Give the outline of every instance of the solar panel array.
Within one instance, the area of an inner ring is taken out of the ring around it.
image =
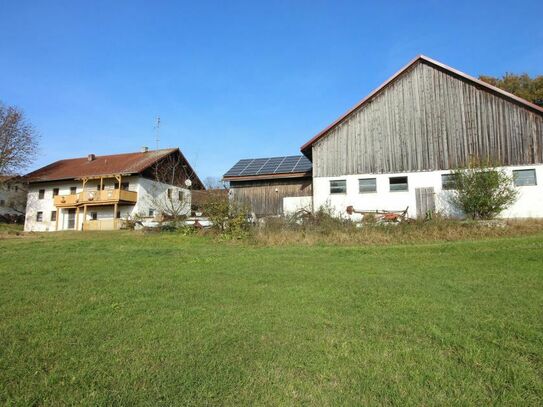
[[[277,174],[302,173],[311,171],[312,167],[312,163],[303,155],[296,156],[274,157],[269,158],[249,159],[242,159],[231,168],[223,177],[246,176],[269,175]]]

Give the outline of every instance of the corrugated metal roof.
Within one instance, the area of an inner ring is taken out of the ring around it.
[[[91,160],[86,157],[67,159],[58,161],[27,174],[24,178],[29,182],[35,182],[68,179],[72,179],[95,176],[117,174],[135,174],[140,173],[154,164],[159,160],[179,150],[178,149],[170,149],[150,150],[146,152],[138,152],[112,155],[96,156]]]

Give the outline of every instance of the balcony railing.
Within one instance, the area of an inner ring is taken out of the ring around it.
[[[54,203],[56,207],[73,207],[85,205],[113,204],[118,203],[137,203],[137,192],[118,189],[110,189],[112,190],[90,191],[84,191],[80,193],[68,195],[59,195],[54,197]]]
[[[102,220],[90,220],[83,222],[83,231],[93,231],[112,230],[116,230],[120,229],[123,223],[122,219],[106,219]]]

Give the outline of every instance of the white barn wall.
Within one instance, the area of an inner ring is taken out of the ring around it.
[[[321,207],[330,207],[335,215],[356,220],[362,218],[359,214],[348,215],[345,209],[349,206],[353,206],[355,210],[403,210],[409,207],[408,217],[416,218],[416,201],[415,188],[433,187],[435,194],[436,211],[448,216],[462,216],[459,212],[448,203],[447,197],[451,192],[442,189],[441,175],[450,173],[450,171],[429,171],[425,172],[393,173],[389,174],[361,174],[332,177],[314,177],[313,181],[314,199],[314,209],[317,210]],[[536,169],[537,185],[517,187],[519,191],[519,197],[516,203],[503,213],[500,217],[507,218],[543,218],[543,165],[533,165],[529,166],[519,166],[505,167],[504,170],[511,175],[514,169]],[[409,191],[389,192],[389,177],[407,176]],[[359,193],[359,185],[357,181],[362,178],[376,178],[377,192],[373,193]],[[346,180],[347,188],[347,194],[330,194],[330,180]]]

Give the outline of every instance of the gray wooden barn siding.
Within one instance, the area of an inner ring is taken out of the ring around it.
[[[463,165],[473,156],[490,158],[504,165],[517,165],[543,163],[543,115],[480,88],[476,85],[423,62],[419,62],[386,87],[370,101],[354,112],[312,146],[313,176],[320,177],[367,173],[384,173],[451,169]]]
[[[312,183],[311,178],[297,178],[295,179],[248,181],[230,181],[230,200],[240,206],[246,207],[259,216],[266,216],[283,214],[283,197],[308,196],[312,196]]]

